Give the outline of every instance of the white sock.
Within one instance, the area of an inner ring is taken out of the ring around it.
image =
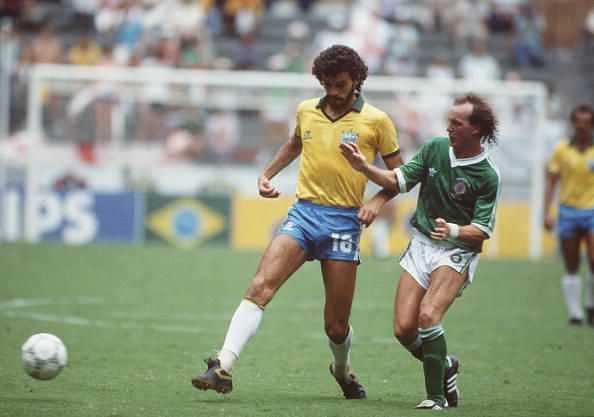
[[[245,345],[255,334],[259,327],[263,314],[263,310],[256,304],[248,300],[244,299],[237,308],[231,320],[223,346],[218,356],[221,363],[221,368],[231,374],[233,367]]]
[[[590,272],[590,274],[585,286],[585,307],[589,309],[594,308],[594,272]]]
[[[562,280],[562,288],[565,301],[570,317],[571,318],[583,319],[584,314],[583,312],[581,300],[581,278],[579,274],[573,275],[565,275]]]
[[[342,344],[335,344],[332,340],[328,339],[328,343],[333,355],[333,373],[337,378],[345,380],[347,382],[351,382],[350,371],[350,354],[351,346],[354,336],[354,332],[351,326],[349,328],[349,332],[345,340]]]

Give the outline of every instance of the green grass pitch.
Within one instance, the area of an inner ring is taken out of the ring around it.
[[[421,366],[392,337],[391,325],[394,288],[401,270],[395,260],[363,259],[351,319],[356,335],[352,356],[353,369],[368,391],[368,401],[345,401],[328,371],[330,356],[322,324],[323,292],[318,263],[307,263],[281,290],[268,307],[258,334],[247,346],[234,372],[234,391],[227,395],[195,390],[190,383],[191,376],[206,369],[201,361],[221,346],[228,323],[258,263],[260,253],[236,253],[223,248],[206,248],[184,251],[161,247],[66,247],[58,245],[0,244],[0,417],[149,416],[272,416],[276,417],[417,416],[424,412],[412,409],[424,396]],[[475,282],[447,313],[444,323],[449,350],[461,358],[461,407],[444,411],[459,416],[594,416],[594,327],[568,327],[560,290],[561,265],[558,261],[530,262],[499,262],[482,259]],[[57,334],[69,349],[69,364],[56,379],[44,382],[31,379],[20,367],[20,346],[29,335],[42,331]]]

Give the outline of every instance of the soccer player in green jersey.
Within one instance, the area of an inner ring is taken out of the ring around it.
[[[413,236],[399,263],[404,268],[396,293],[394,309],[394,335],[415,357],[423,362],[426,392],[427,396],[416,408],[437,410],[458,405],[459,395],[456,380],[460,364],[457,358],[447,354],[444,329],[441,323],[445,312],[473,279],[484,240],[491,237],[501,185],[499,172],[489,157],[487,147],[496,143],[497,120],[491,107],[485,100],[472,93],[457,98],[448,113],[447,137],[437,137],[428,141],[411,161],[393,170],[382,169],[369,164],[357,144],[347,143],[339,145],[343,155],[354,168],[382,187],[404,193],[421,183],[416,211],[411,221]]]

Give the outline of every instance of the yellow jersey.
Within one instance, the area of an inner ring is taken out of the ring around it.
[[[589,146],[585,151],[581,152],[572,143],[569,139],[563,139],[555,148],[552,156],[548,164],[548,168],[550,172],[560,175],[560,181],[559,202],[570,207],[582,209],[594,208],[594,143]]]
[[[303,145],[301,154],[296,194],[296,198],[327,206],[357,208],[362,206],[367,179],[363,174],[356,171],[350,166],[339,150],[339,142],[356,142],[369,162],[373,162],[378,152],[383,158],[399,152],[395,127],[386,113],[367,103],[359,96],[348,113],[336,120],[331,120],[322,110],[323,99],[314,99],[303,101],[298,107],[294,135],[301,139]]]

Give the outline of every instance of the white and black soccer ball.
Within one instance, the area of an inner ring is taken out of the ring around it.
[[[39,333],[28,338],[23,345],[21,351],[21,359],[23,368],[31,377],[41,380],[48,380],[56,377],[67,364],[67,349],[63,342],[56,336],[48,333]]]

